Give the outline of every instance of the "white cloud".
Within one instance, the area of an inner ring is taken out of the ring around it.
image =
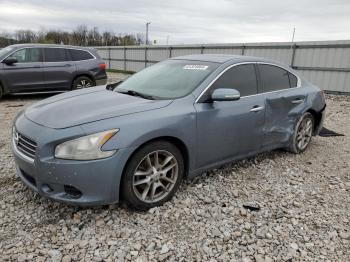
[[[184,0],[171,1],[153,0],[131,0],[127,1],[117,0],[84,1],[52,0],[48,1],[32,0],[0,1],[0,30],[32,29],[37,30],[41,28],[70,30],[81,24],[99,27],[101,31],[105,29],[112,30],[116,32],[128,32],[135,33],[145,31],[145,21],[152,21],[150,28],[150,37],[163,44],[166,40],[166,36],[170,36],[170,43],[204,43],[282,41],[290,41],[293,27],[296,27],[296,41],[313,40],[344,39],[350,39],[350,15],[350,2],[346,0],[283,0],[269,0],[264,1],[256,0],[217,0],[213,1],[197,0],[188,1]]]

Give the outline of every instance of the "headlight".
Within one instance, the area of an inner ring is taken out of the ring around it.
[[[86,136],[65,142],[56,146],[55,153],[55,158],[78,160],[90,160],[104,158],[108,157],[114,154],[117,150],[106,151],[102,151],[101,148],[109,139],[119,131],[119,129],[114,129],[112,130],[106,131]]]

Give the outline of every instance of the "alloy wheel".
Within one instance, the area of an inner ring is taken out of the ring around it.
[[[76,87],[78,88],[76,89],[87,88],[92,87],[92,83],[89,81],[85,79],[83,79],[79,81]]]
[[[307,147],[310,142],[312,135],[313,124],[312,119],[308,118],[304,118],[301,122],[298,129],[296,140],[297,146],[300,149],[298,150],[303,150]]]
[[[166,197],[171,191],[175,185],[178,178],[179,166],[177,161],[173,154],[167,151],[163,150],[158,150],[152,152],[148,154],[141,160],[136,169],[133,178],[133,183],[132,183],[134,192],[139,200],[148,203],[154,203],[159,201]]]

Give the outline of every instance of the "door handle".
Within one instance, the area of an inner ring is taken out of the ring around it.
[[[265,108],[262,106],[255,106],[249,111],[252,112],[257,112],[262,110]]]
[[[304,100],[299,98],[295,99],[291,101],[293,104],[299,104],[304,102]]]

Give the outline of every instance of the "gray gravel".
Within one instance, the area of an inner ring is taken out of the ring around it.
[[[44,261],[130,261],[292,261],[349,261],[350,253],[350,166],[349,162],[350,144],[350,97],[342,96],[327,96],[328,108],[326,126],[346,135],[346,137],[314,138],[310,147],[304,154],[296,155],[281,150],[263,154],[249,160],[244,160],[206,173],[191,182],[184,182],[175,198],[161,207],[152,209],[144,213],[133,212],[117,205],[95,208],[75,208],[45,199],[28,190],[15,175],[14,163],[10,149],[10,124],[16,113],[26,106],[45,97],[35,96],[33,97],[10,97],[0,101],[0,260],[23,261],[27,260]],[[254,207],[260,210],[252,211],[243,207]]]

